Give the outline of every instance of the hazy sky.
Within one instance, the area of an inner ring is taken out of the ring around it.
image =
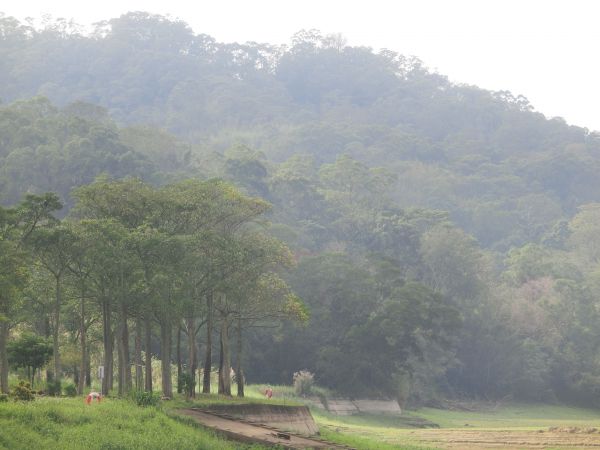
[[[87,24],[117,16],[128,11],[142,10],[184,19],[198,33],[208,33],[220,41],[287,43],[292,34],[301,29],[317,28],[325,33],[342,33],[350,44],[389,49],[418,56],[429,67],[449,76],[452,81],[477,85],[491,90],[506,90],[525,95],[537,109],[550,117],[561,116],[571,123],[600,131],[600,54],[600,0],[427,0],[397,1],[369,0],[359,1],[345,0],[260,0],[236,1],[132,0],[89,2],[78,0],[10,0],[0,6],[0,11],[21,19],[49,14]]]

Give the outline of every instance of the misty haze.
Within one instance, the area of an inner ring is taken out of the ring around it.
[[[0,14],[0,449],[260,449],[264,448],[399,449],[577,449],[600,446],[600,133],[542,113],[523,93],[487,89],[453,80],[414,55],[352,43],[342,33],[289,29],[289,43],[223,42],[174,17],[144,12],[129,12],[86,28],[70,20],[47,17],[28,20]]]

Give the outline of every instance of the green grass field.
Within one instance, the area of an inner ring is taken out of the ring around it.
[[[422,408],[414,413],[445,428],[463,428],[468,427],[485,428],[509,428],[518,429],[560,427],[600,427],[600,410],[554,405],[509,403],[495,408],[484,408],[475,412],[441,410],[429,408]]]
[[[82,398],[38,398],[32,402],[13,402],[0,403],[0,449],[98,450],[209,449],[234,449],[247,448],[241,444],[224,440],[196,425],[192,419],[179,417],[176,410],[181,407],[202,406],[218,403],[262,403],[292,405],[300,404],[303,400],[296,397],[291,387],[274,386],[275,396],[269,400],[263,396],[264,385],[250,385],[246,390],[247,397],[243,399],[211,395],[198,395],[197,399],[189,402],[179,395],[172,401],[162,402],[160,407],[139,407],[133,401],[108,398],[99,404],[86,405]],[[562,434],[550,431],[553,427],[585,429],[596,428],[600,430],[600,411],[566,406],[507,403],[499,406],[482,405],[475,411],[453,411],[427,408],[406,412],[400,417],[376,415],[337,416],[320,409],[312,408],[313,415],[325,439],[362,450],[418,450],[446,448],[477,448],[467,442],[498,439],[505,448],[538,448],[567,449],[600,446],[600,431],[589,434]],[[440,429],[419,429],[411,426],[415,421],[435,423]],[[541,439],[549,442],[568,443],[545,447],[537,442]],[[511,439],[521,443],[516,447],[510,447]],[[464,438],[464,447],[455,445]]]
[[[179,449],[239,449],[240,445],[217,438],[212,433],[171,417],[159,408],[152,407],[142,408],[127,400],[107,399],[98,404],[86,405],[82,398],[39,398],[32,402],[12,402],[0,403],[0,449],[20,450],[29,449],[64,450],[131,450],[142,449],[146,450]]]
[[[430,449],[434,447],[419,442],[407,433],[411,429],[401,417],[396,417],[380,415],[365,414],[350,416],[337,416],[319,409],[312,409],[311,412],[321,431],[321,435],[326,439],[366,450],[386,449],[404,449],[408,450],[419,449]]]
[[[313,410],[313,415],[320,427],[323,436],[334,441],[366,449],[385,449],[389,448],[416,449],[445,448],[478,448],[476,442],[494,442],[498,445],[490,448],[525,449],[535,448],[554,449],[576,449],[600,446],[600,432],[587,433],[579,430],[600,429],[600,410],[587,409],[567,406],[509,403],[494,408],[484,405],[476,412],[442,410],[430,408],[423,408],[416,411],[405,412],[402,417],[395,417],[364,414],[353,416],[336,416],[320,410]],[[440,429],[417,429],[409,425],[410,419],[422,419],[439,425]],[[549,432],[554,427],[561,429],[572,428],[576,431],[564,432]],[[544,446],[544,442],[557,442],[562,444]],[[519,441],[518,445],[512,446],[513,441]]]

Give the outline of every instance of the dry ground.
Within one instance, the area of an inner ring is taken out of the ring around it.
[[[600,433],[586,429],[575,429],[566,428],[555,430],[478,430],[458,429],[412,430],[408,432],[408,436],[417,441],[425,443],[433,447],[452,449],[501,449],[506,450],[511,449],[577,449],[600,448]]]

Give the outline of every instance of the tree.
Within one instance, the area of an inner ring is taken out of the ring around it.
[[[275,327],[278,322],[286,320],[306,324],[309,318],[309,314],[303,302],[291,290],[287,283],[274,272],[265,272],[257,278],[248,280],[248,282],[238,287],[239,291],[234,297],[234,302],[237,301],[234,323],[236,335],[236,360],[235,367],[237,390],[237,397],[244,397],[244,390],[245,378],[242,366],[244,351],[244,342],[242,336],[243,331],[257,327]]]
[[[54,298],[52,327],[53,333],[53,342],[54,376],[56,380],[60,380],[62,376],[59,342],[60,330],[61,323],[60,319],[60,315],[63,298],[63,287],[64,279],[67,273],[75,238],[70,229],[62,225],[58,225],[51,227],[39,228],[31,235],[30,239],[31,245],[37,261],[43,269],[49,272],[53,278],[54,284]]]
[[[95,236],[90,236],[85,225],[79,223],[69,224],[68,225],[73,233],[74,239],[73,245],[70,249],[70,255],[68,269],[71,275],[74,279],[79,298],[79,333],[81,353],[80,360],[78,386],[78,393],[82,395],[86,379],[86,367],[88,360],[87,330],[91,324],[86,307],[89,300],[92,294],[92,275],[96,267],[96,256],[93,250]]]
[[[16,243],[8,238],[5,234],[0,240],[0,358],[0,391],[3,393],[8,393],[8,360],[7,345],[9,337],[10,328],[14,325],[17,313],[19,309],[22,296],[22,292],[28,279],[28,271],[25,262],[23,252],[19,251]],[[7,215],[5,210],[0,207],[0,215]],[[3,223],[3,228],[7,223]]]
[[[219,294],[214,306],[219,317],[220,327],[220,341],[221,355],[219,375],[219,392],[231,396],[231,383],[230,372],[231,366],[230,333],[231,327],[237,325],[238,353],[238,395],[243,396],[243,373],[241,373],[242,327],[260,321],[274,320],[294,317],[301,320],[306,320],[304,308],[298,298],[292,294],[290,289],[282,279],[275,275],[274,271],[291,267],[292,259],[289,250],[278,240],[256,233],[243,233],[231,239],[224,256],[228,274],[215,289]]]
[[[16,340],[9,343],[7,348],[9,363],[17,367],[22,367],[27,369],[27,375],[33,388],[35,374],[36,370],[47,364],[52,356],[53,351],[53,347],[52,343],[42,337],[32,334],[23,334]]]
[[[49,223],[54,223],[56,219],[52,215],[53,211],[60,209],[61,205],[54,193],[40,196],[28,194],[22,202],[14,208],[4,208],[0,206],[0,260],[0,331],[0,392],[8,393],[8,360],[6,347],[8,342],[10,328],[15,324],[22,294],[28,280],[28,270],[26,245],[35,231]]]

